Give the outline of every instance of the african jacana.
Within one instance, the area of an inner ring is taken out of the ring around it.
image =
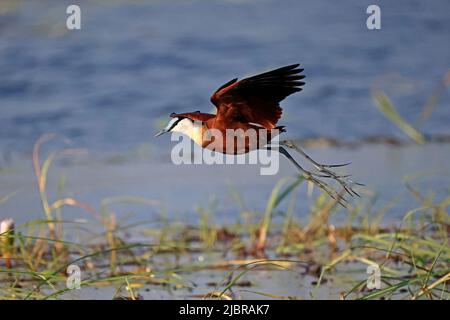
[[[278,145],[269,144],[274,135],[285,131],[283,126],[275,126],[283,113],[279,103],[291,94],[302,90],[304,76],[300,73],[305,69],[300,69],[297,63],[240,80],[236,78],[226,83],[216,90],[211,97],[211,101],[217,108],[216,114],[201,113],[200,111],[179,114],[173,113],[169,116],[173,118],[164,129],[158,132],[155,137],[167,132],[175,132],[182,133],[204,148],[211,148],[211,139],[206,138],[209,132],[215,130],[223,133],[223,148],[217,148],[217,143],[214,144],[214,150],[222,153],[235,154],[247,153],[256,148],[275,148],[289,159],[300,171],[304,178],[314,183],[342,204],[341,200],[346,201],[341,194],[332,189],[328,184],[318,178],[331,178],[337,181],[349,195],[357,194],[349,185],[350,180],[342,180],[348,176],[340,176],[328,168],[345,166],[349,164],[327,165],[320,164],[309,157],[305,152],[290,141],[283,141]],[[237,143],[230,151],[226,146],[226,135],[225,130],[247,130],[264,131],[263,137],[265,141],[253,143],[247,139],[242,149],[237,149]],[[314,173],[306,170],[298,164],[282,145],[294,149],[311,162],[319,173]]]

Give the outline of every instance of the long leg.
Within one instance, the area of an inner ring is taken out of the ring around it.
[[[307,174],[315,177],[326,178],[332,178],[334,177],[327,174],[322,174],[308,171],[299,165],[287,151],[287,150],[278,145],[266,145],[264,149],[271,150],[275,148],[278,152],[283,154],[284,155],[292,162],[293,162],[296,167],[301,171],[307,173]],[[283,149],[283,151],[279,150],[282,149]]]
[[[347,203],[347,200],[326,183],[314,177],[312,173],[304,168],[299,164],[295,160],[288,152],[286,149],[279,145],[278,151],[282,154],[295,165],[305,179],[313,183],[323,190],[331,197],[337,201],[343,206],[346,207],[344,203]]]
[[[286,140],[280,142],[280,144],[295,150],[303,156],[309,161],[310,161],[317,170],[335,180],[343,187],[346,192],[352,196],[354,195],[359,196],[357,192],[352,189],[350,185],[354,184],[359,185],[363,185],[363,184],[355,182],[349,179],[347,181],[343,180],[349,176],[341,176],[330,170],[327,168],[342,167],[347,165],[351,163],[337,164],[329,165],[321,164],[312,159],[309,155],[291,141]]]
[[[350,162],[341,164],[321,164],[312,159],[309,155],[291,141],[289,140],[285,140],[280,142],[280,144],[284,145],[289,148],[293,149],[300,153],[302,155],[314,165],[319,171],[328,168],[342,167],[346,166],[350,164]]]

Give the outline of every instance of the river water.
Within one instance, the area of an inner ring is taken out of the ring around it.
[[[42,133],[53,132],[70,139],[72,147],[88,149],[89,155],[79,160],[58,164],[50,176],[50,192],[62,173],[67,175],[66,192],[96,206],[102,198],[121,195],[140,196],[157,200],[165,207],[179,214],[190,213],[195,218],[195,207],[200,203],[206,204],[216,197],[221,201],[220,216],[234,219],[235,205],[226,193],[231,184],[243,193],[250,207],[262,210],[276,180],[296,173],[287,162],[282,162],[281,172],[275,176],[259,176],[257,166],[174,166],[170,162],[171,143],[167,137],[153,138],[153,133],[164,123],[171,112],[196,111],[214,111],[208,99],[214,90],[232,78],[245,76],[288,64],[302,63],[307,77],[304,90],[283,102],[284,114],[281,123],[288,128],[287,137],[294,138],[326,136],[349,141],[380,134],[403,138],[403,134],[379,113],[370,97],[373,86],[385,90],[405,119],[414,124],[429,96],[440,84],[449,67],[450,45],[450,1],[377,1],[381,8],[382,30],[367,30],[366,25],[366,9],[371,1],[267,1],[79,1],[82,12],[82,30],[68,31],[65,27],[67,1],[8,1],[0,3],[0,134],[1,196],[15,193],[1,208],[2,216],[11,215],[19,221],[42,216],[32,171],[30,155],[33,143]],[[399,207],[392,215],[398,219],[406,210],[419,205],[407,197],[402,179],[406,176],[419,173],[420,184],[441,197],[448,195],[449,145],[432,144],[424,147],[397,147],[380,146],[351,149],[333,148],[310,150],[322,162],[353,161],[350,171],[372,191],[380,194],[380,207],[399,195]],[[418,128],[427,134],[449,134],[450,95],[448,90],[442,94],[431,117]],[[140,217],[153,217],[159,209],[126,208]],[[306,190],[302,189],[299,198],[300,212],[306,213],[308,205]],[[46,147],[45,152],[62,144]]]

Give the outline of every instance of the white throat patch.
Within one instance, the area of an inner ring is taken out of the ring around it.
[[[177,123],[177,125],[175,125],[171,131],[181,133],[186,135],[187,136],[196,143],[201,146],[202,146],[203,138],[203,130],[204,125],[202,122],[198,121],[193,121],[187,118],[185,118]]]

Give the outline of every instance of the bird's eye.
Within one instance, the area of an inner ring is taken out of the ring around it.
[[[168,124],[167,127],[167,131],[171,131],[183,118],[175,118],[177,117],[173,118]]]

